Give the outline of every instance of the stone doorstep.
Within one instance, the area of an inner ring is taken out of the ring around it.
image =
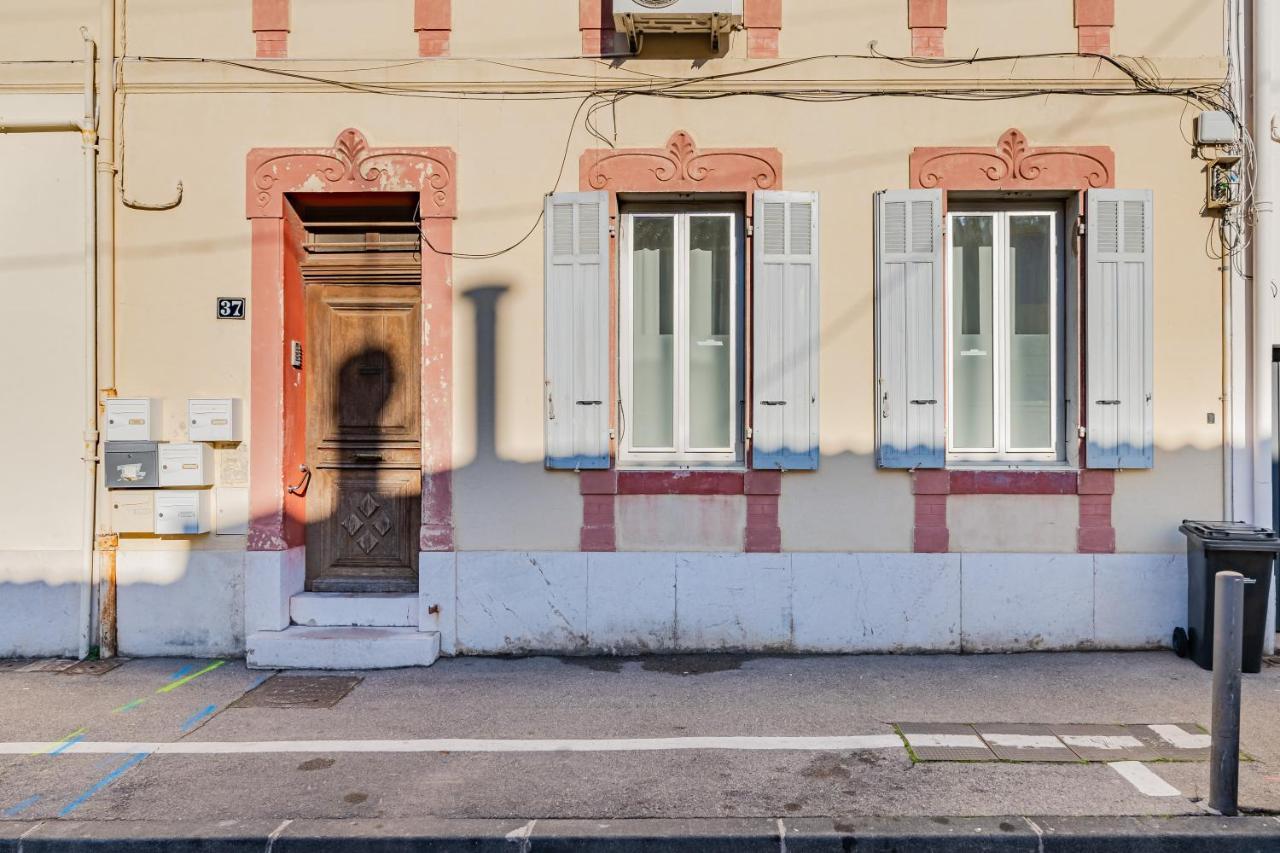
[[[290,614],[292,623],[299,626],[322,627],[354,626],[359,627],[418,627],[418,593],[374,594],[333,593],[303,592],[290,597]]]
[[[250,669],[293,669],[348,670],[381,669],[431,666],[439,657],[440,637],[439,632],[423,632],[414,627],[310,627],[294,625],[283,631],[260,631],[252,633],[246,638],[246,663]]]
[[[646,853],[657,850],[687,853],[803,853],[855,849],[862,851],[918,850],[939,853],[988,853],[992,851],[1075,851],[1091,853],[1158,849],[1165,853],[1246,853],[1280,846],[1280,820],[1272,817],[1205,817],[907,817],[584,820],[443,819],[249,820],[232,825],[191,822],[53,821],[42,823],[0,821],[0,853],[16,853],[20,837],[25,851],[112,851],[147,853],[159,849],[198,849],[207,853],[244,853],[248,851],[345,853],[358,848],[384,851],[465,850],[475,853],[511,853],[515,851]]]

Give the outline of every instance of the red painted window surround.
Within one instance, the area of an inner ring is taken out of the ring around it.
[[[748,58],[776,58],[779,54],[780,33],[782,26],[782,0],[744,0],[744,16],[747,35]],[[581,34],[583,56],[595,56],[606,55],[613,52],[615,32],[612,9],[612,0],[579,0],[579,26]]]
[[[1031,147],[1023,132],[1011,127],[990,147],[924,147],[913,149],[908,162],[912,188],[939,188],[945,191],[1038,190],[1083,192],[1092,188],[1115,187],[1115,153],[1107,146]],[[1108,470],[1051,471],[950,469],[913,471],[915,504],[914,549],[918,552],[948,552],[947,500],[950,495],[1078,495],[1079,504],[1077,550],[1082,553],[1113,553],[1116,547],[1111,508],[1115,474]]]
[[[675,131],[663,148],[626,148],[586,150],[580,157],[580,191],[605,190],[610,194],[610,214],[615,218],[619,214],[618,193],[729,192],[744,194],[748,218],[755,189],[783,189],[783,162],[781,152],[772,148],[701,149],[687,132]],[[743,550],[750,552],[778,552],[782,545],[778,518],[782,476],[778,471],[620,471],[616,469],[580,472],[580,490],[584,504],[580,543],[582,551],[616,551],[615,504],[618,495],[744,495],[748,504]],[[610,309],[617,316],[617,237],[611,237],[612,282]],[[617,327],[610,328],[610,360],[616,364],[618,356]],[[746,317],[750,318],[751,279],[748,269]],[[610,390],[612,399],[618,399],[617,376],[612,377]],[[748,235],[743,255],[751,257],[751,239]],[[712,170],[698,165],[714,161]],[[654,169],[655,162],[668,165]]]
[[[908,25],[911,31],[912,49],[912,56],[936,58],[944,56],[944,39],[947,26],[947,0],[908,0]]]
[[[1078,52],[1111,55],[1111,32],[1115,22],[1115,0],[1075,0],[1074,20],[1078,35]]]
[[[414,28],[419,40],[419,55],[423,57],[440,57],[449,55],[451,34],[451,10],[452,0],[415,0]]]
[[[255,34],[256,44],[256,57],[261,58],[285,58],[288,54],[288,37],[290,30],[290,0],[253,0],[252,15],[252,28]]]

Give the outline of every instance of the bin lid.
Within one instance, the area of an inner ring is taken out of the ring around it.
[[[1184,520],[1178,530],[1189,536],[1194,536],[1204,541],[1207,548],[1252,550],[1250,549],[1273,550],[1280,549],[1280,541],[1275,532],[1269,529],[1241,522]]]

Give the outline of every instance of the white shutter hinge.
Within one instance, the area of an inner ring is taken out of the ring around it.
[[[1082,237],[1086,235],[1087,229],[1087,225],[1083,217],[1077,217],[1076,230],[1077,235]]]
[[[616,431],[611,427],[608,432],[610,440],[616,440]]]
[[[747,237],[749,238],[754,236],[754,225],[752,221],[748,219],[745,224],[745,232]]]
[[[752,427],[746,427],[745,436],[747,440],[752,440],[753,436],[753,431]]]
[[[1077,429],[1077,434],[1078,438],[1082,439],[1086,438],[1086,426],[1080,425]]]

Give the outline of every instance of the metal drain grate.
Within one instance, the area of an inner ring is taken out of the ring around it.
[[[332,708],[349,693],[362,679],[355,677],[327,676],[274,676],[236,700],[228,707],[235,708],[310,708],[319,709]]]
[[[118,658],[103,660],[86,660],[77,662],[61,672],[65,675],[81,675],[100,676],[122,665],[124,661]]]
[[[64,672],[79,662],[73,659],[45,659],[29,662],[15,671],[25,673],[51,673]]]

